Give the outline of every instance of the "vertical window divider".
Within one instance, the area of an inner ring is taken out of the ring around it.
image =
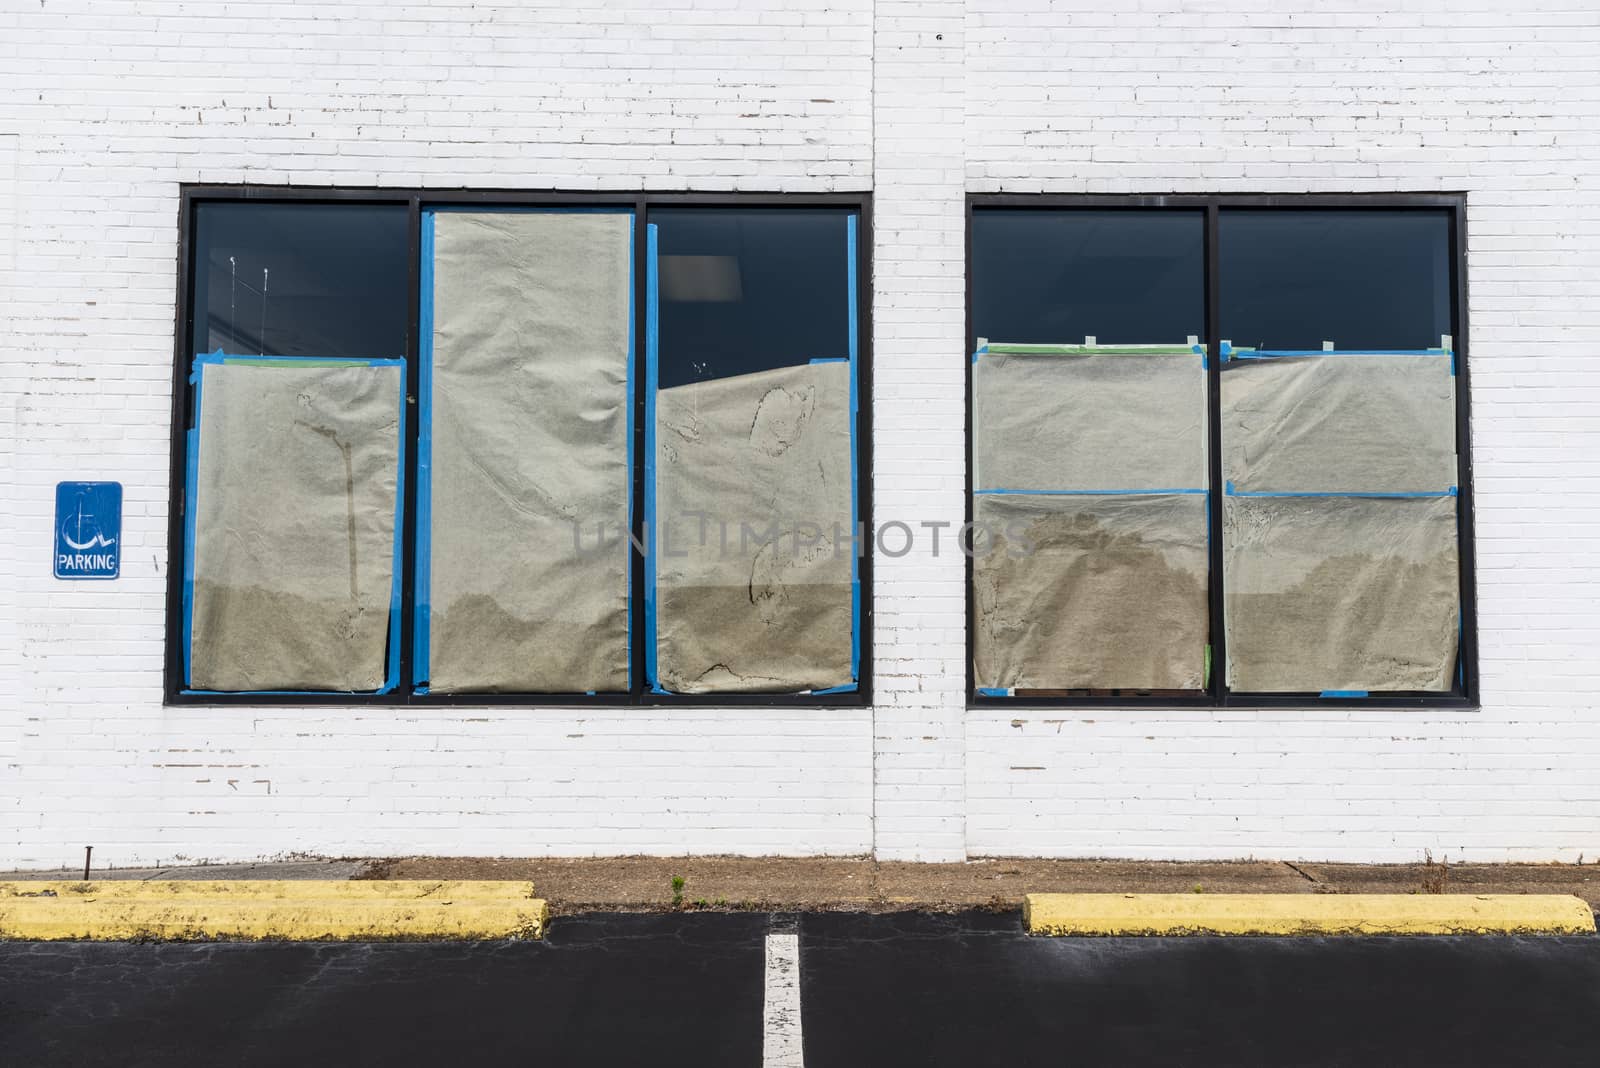
[[[1457,506],[1460,594],[1459,603],[1461,635],[1458,650],[1461,696],[1475,704],[1479,698],[1478,679],[1478,640],[1475,586],[1476,569],[1470,419],[1471,396],[1467,330],[1468,282],[1466,269],[1467,221],[1464,200],[1453,204],[1453,221],[1449,236],[1449,252],[1452,341],[1455,360],[1457,475],[1458,498]]]
[[[1210,614],[1210,670],[1206,688],[1212,699],[1227,703],[1225,599],[1222,584],[1224,560],[1223,545],[1223,486],[1220,393],[1222,362],[1220,331],[1219,244],[1219,205],[1213,200],[1206,205],[1204,240],[1205,323],[1207,360],[1208,484],[1207,502],[1209,575],[1207,584]]]
[[[645,665],[645,633],[643,605],[646,576],[644,552],[655,549],[646,539],[654,536],[645,529],[645,499],[647,380],[646,376],[648,283],[646,267],[648,258],[648,197],[641,194],[635,198],[632,242],[632,328],[634,341],[630,374],[633,387],[632,434],[633,447],[630,510],[631,532],[634,547],[630,547],[630,699],[638,703],[646,692]]]
[[[418,468],[422,414],[418,399],[420,391],[421,241],[421,196],[414,195],[409,198],[408,213],[409,283],[406,349],[405,410],[408,414],[404,447],[407,492],[401,503],[403,512],[402,529],[409,535],[402,538],[401,620],[398,634],[392,634],[390,640],[400,642],[400,670],[398,690],[409,701],[413,690],[414,626],[417,555],[416,548],[418,505],[422,488]]]

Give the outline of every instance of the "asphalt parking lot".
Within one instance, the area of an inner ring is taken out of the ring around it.
[[[544,941],[457,943],[0,943],[0,1061],[9,1066],[58,1065],[500,1064],[722,1066],[805,1065],[1593,1065],[1600,1057],[1600,938],[1540,937],[1046,939],[1026,936],[1015,912],[908,913],[759,913],[594,914],[556,918]],[[798,946],[798,984],[782,965],[785,944]]]

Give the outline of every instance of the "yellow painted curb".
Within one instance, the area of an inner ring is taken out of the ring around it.
[[[1579,934],[1596,932],[1594,913],[1583,899],[1567,895],[1465,895],[1185,894],[1030,894],[1025,897],[1024,916],[1028,932],[1043,935],[1347,935],[1500,934],[1523,933]]]
[[[531,883],[511,881],[235,881],[0,882],[0,940],[456,940],[542,937],[547,917],[546,901],[534,897]]]

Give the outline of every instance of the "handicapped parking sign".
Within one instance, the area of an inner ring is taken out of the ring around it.
[[[56,491],[54,574],[57,579],[115,579],[119,575],[122,501],[122,485],[116,482],[60,482]]]

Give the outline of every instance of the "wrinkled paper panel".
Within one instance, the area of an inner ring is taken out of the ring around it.
[[[1159,354],[980,354],[974,367],[975,487],[981,489],[1072,490],[1200,488],[1207,485],[1206,381],[1201,355],[1185,351]]]
[[[385,684],[398,502],[401,368],[397,366],[314,366],[204,364],[198,442],[190,686],[195,689],[223,691],[301,690],[373,691]]]
[[[1254,492],[1435,492],[1457,483],[1454,386],[1450,356],[1338,355],[1236,359],[1223,364],[1221,394],[1223,449],[1228,478],[1239,490]]]
[[[658,685],[672,693],[792,692],[841,686],[852,682],[852,497],[848,362],[829,362],[787,367],[665,389],[657,394],[656,570]]]
[[[1456,498],[1276,497],[1229,497],[1226,503],[1224,534],[1229,687],[1245,692],[1395,691],[1441,691],[1450,690],[1458,646],[1459,586]]]
[[[987,688],[1052,689],[1202,689],[1208,624],[1207,516],[1204,495],[1072,495],[979,495],[974,501],[975,547],[973,570],[976,629],[974,648],[976,686]]]
[[[473,213],[449,211],[434,216],[431,564],[429,588],[429,686],[435,692],[605,692],[628,690],[629,484],[626,395],[629,353],[631,216],[623,213],[514,211]]]

